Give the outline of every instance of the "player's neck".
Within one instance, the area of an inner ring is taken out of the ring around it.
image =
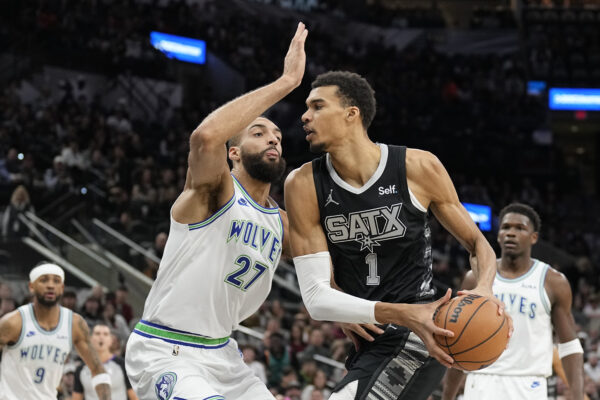
[[[45,306],[34,300],[33,305],[33,309],[35,318],[39,326],[44,329],[49,331],[55,329],[58,324],[60,317],[60,306],[56,304],[52,306]]]
[[[373,142],[366,136],[356,136],[347,140],[343,143],[328,150],[332,164],[336,172],[344,181],[352,186],[360,188],[373,176],[379,165],[381,157],[381,151],[379,146]]]
[[[260,205],[269,208],[273,206],[268,201],[270,190],[270,184],[257,180],[251,177],[245,170],[240,168],[239,169],[233,168],[232,173],[235,177],[241,184],[254,201]]]
[[[530,269],[533,264],[533,260],[531,258],[529,254],[515,257],[507,256],[502,256],[499,263],[499,270],[502,276],[508,278],[512,278],[517,277],[525,273]]]

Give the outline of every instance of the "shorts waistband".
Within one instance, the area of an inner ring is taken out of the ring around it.
[[[222,338],[213,338],[189,332],[178,330],[147,321],[142,320],[136,324],[133,332],[144,337],[160,339],[166,342],[180,345],[199,348],[214,349],[226,346],[229,342],[230,338],[229,336]]]

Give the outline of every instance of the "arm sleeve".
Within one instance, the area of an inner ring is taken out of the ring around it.
[[[81,380],[81,373],[84,365],[80,365],[75,371],[74,376],[74,387],[73,391],[77,393],[83,393],[84,391],[83,386]]]
[[[378,323],[375,319],[375,302],[346,294],[331,287],[331,266],[329,252],[321,252],[302,256],[293,258],[303,301],[311,317],[316,320],[324,320],[351,323]]]

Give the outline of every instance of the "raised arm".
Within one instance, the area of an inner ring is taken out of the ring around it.
[[[90,338],[89,328],[86,322],[80,315],[73,313],[73,324],[72,331],[73,343],[78,353],[90,370],[92,377],[92,383],[100,400],[111,400],[111,395],[110,376],[106,373],[102,364],[96,352],[91,345]]]
[[[461,204],[451,179],[443,165],[435,155],[425,151],[411,149],[407,151],[407,179],[412,190],[425,207],[429,207],[438,220],[461,244],[472,256],[477,258],[477,262],[470,262],[477,281],[475,291],[492,297],[492,285],[496,271],[496,259],[495,254],[488,242],[472,220],[465,208]]]
[[[434,310],[450,298],[450,290],[441,300],[428,304],[395,304],[371,301],[346,294],[331,287],[332,268],[326,238],[320,223],[320,216],[312,170],[312,166],[309,162],[291,173],[286,180],[284,191],[289,223],[291,246],[300,288],[305,306],[313,319],[352,323],[393,323],[408,327],[422,339],[431,355],[446,366],[450,366],[453,361],[434,341],[432,334],[451,336],[453,332],[436,327],[433,323],[432,318]]]
[[[285,58],[283,75],[274,82],[243,95],[223,105],[206,117],[193,132],[190,138],[190,150],[188,158],[188,170],[184,192],[175,203],[173,210],[175,218],[181,222],[194,222],[205,218],[228,201],[233,194],[233,186],[227,163],[226,150],[227,141],[241,132],[255,119],[288,94],[301,83],[305,67],[304,43],[308,33],[303,23],[299,23]],[[209,200],[213,202],[212,207],[208,207]]]
[[[545,287],[551,302],[551,319],[559,341],[558,350],[565,372],[570,390],[572,400],[583,400],[583,350],[576,333],[574,321],[571,311],[572,299],[572,294],[570,284],[564,275],[554,269],[549,268],[546,276]]]

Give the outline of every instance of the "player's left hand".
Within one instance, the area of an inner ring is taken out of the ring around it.
[[[471,290],[461,290],[456,293],[460,296],[471,294],[487,297],[492,301],[498,306],[498,315],[504,315],[507,321],[509,329],[508,332],[509,339],[512,335],[514,330],[512,317],[507,313],[505,311],[505,305],[502,301],[497,298],[489,288],[485,287],[480,287],[478,286]]]
[[[343,332],[353,343],[356,350],[358,351],[360,347],[360,341],[357,336],[359,336],[370,342],[374,341],[374,337],[368,331],[378,335],[383,334],[385,331],[373,324],[366,324],[344,323],[339,323],[340,326]]]

